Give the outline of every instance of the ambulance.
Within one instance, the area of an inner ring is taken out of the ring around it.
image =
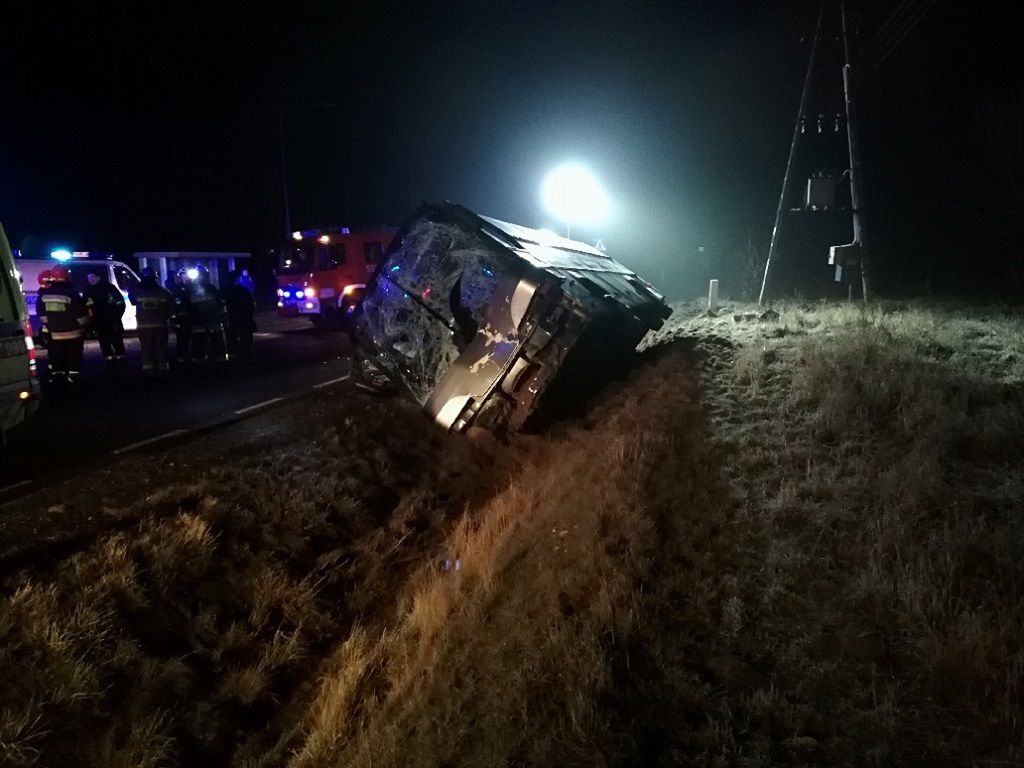
[[[19,280],[11,250],[4,230],[0,224],[0,439],[5,437],[7,430],[20,423],[37,410],[39,399],[39,387],[36,364],[36,356],[26,303],[19,285]]]

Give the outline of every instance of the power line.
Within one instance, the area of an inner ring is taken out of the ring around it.
[[[860,53],[860,58],[864,61],[867,57],[876,55],[879,50],[887,45],[892,38],[892,32],[899,24],[906,15],[905,11],[912,9],[914,0],[902,0],[876,32]]]
[[[769,275],[776,249],[781,218],[785,201],[789,188],[792,168],[796,151],[800,130],[801,122],[805,114],[808,94],[817,54],[825,6],[824,2],[819,12],[804,82],[803,86],[788,159],[779,200],[775,221],[772,232],[758,301],[759,305],[763,304],[767,287]]]
[[[935,0],[922,0],[898,29],[894,33],[886,47],[877,54],[865,65],[864,70],[865,75],[874,72],[891,54],[917,25],[934,4]]]

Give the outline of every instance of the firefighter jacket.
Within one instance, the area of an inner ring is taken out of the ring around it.
[[[140,330],[147,329],[165,329],[174,309],[174,300],[171,294],[153,281],[143,281],[131,299],[136,308],[137,325]]]
[[[223,297],[230,326],[239,330],[250,331],[254,328],[255,303],[252,294],[239,282],[224,289]]]
[[[121,330],[121,323],[126,307],[124,299],[120,291],[108,282],[100,282],[93,285],[89,285],[83,293],[86,308],[93,322],[99,327],[108,328],[112,327]]]
[[[194,320],[189,287],[186,285],[178,285],[173,292],[174,308],[174,326],[179,329],[186,328],[190,328]]]
[[[209,332],[218,331],[223,327],[224,317],[223,304],[219,293],[215,287],[209,284],[194,282],[191,287],[190,300],[193,313],[193,332]]]
[[[51,339],[55,341],[83,339],[83,327],[87,324],[89,319],[81,298],[68,281],[60,281],[40,290],[37,299],[37,313],[40,317],[43,326],[48,332]]]

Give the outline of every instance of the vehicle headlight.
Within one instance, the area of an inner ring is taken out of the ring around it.
[[[316,289],[311,287],[304,288],[304,292],[305,297],[310,298],[314,297],[316,294]]]

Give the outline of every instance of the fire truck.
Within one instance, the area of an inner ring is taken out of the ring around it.
[[[344,327],[362,296],[368,279],[382,259],[398,229],[391,227],[353,229],[341,227],[293,232],[289,243],[281,249],[277,273],[277,307],[280,315],[291,317],[301,315],[308,316],[316,327]]]

